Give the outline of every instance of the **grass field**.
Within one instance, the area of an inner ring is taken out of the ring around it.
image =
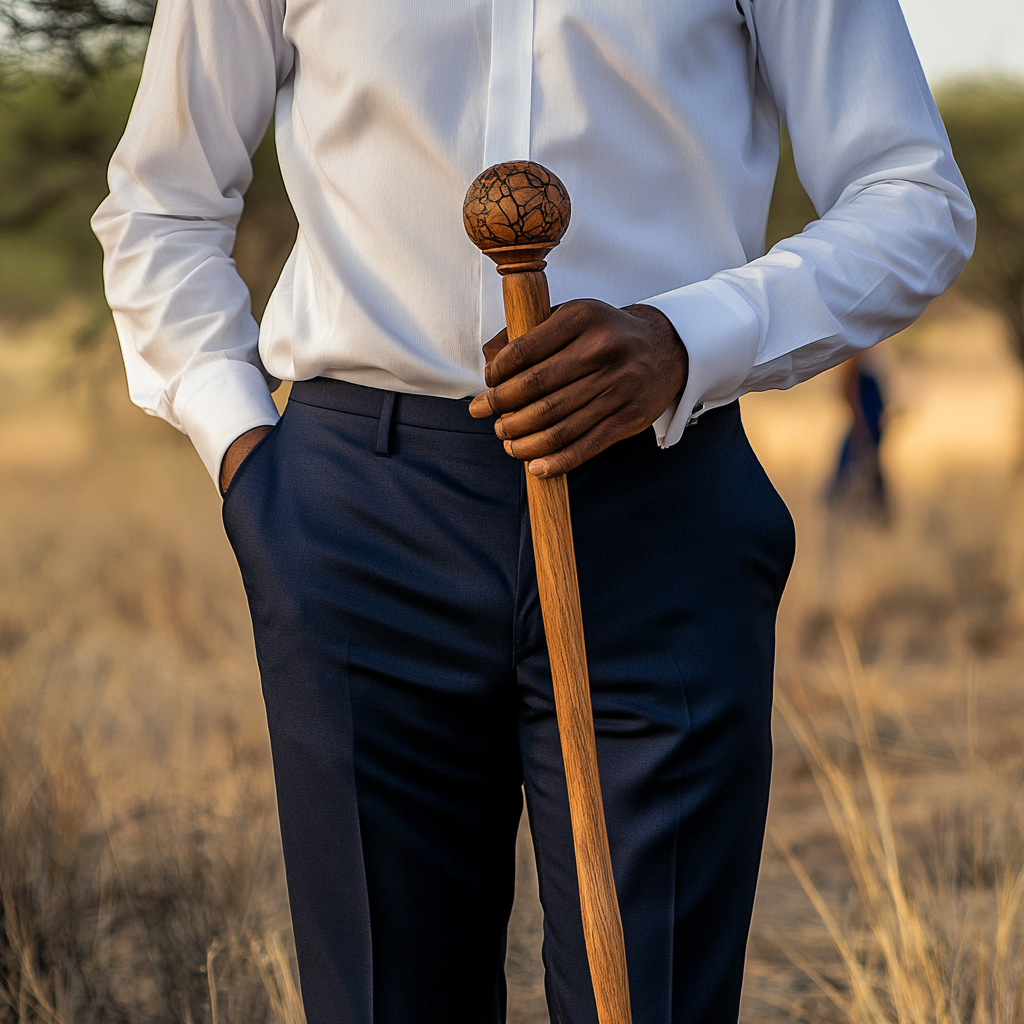
[[[302,1018],[294,987],[265,723],[241,584],[219,522],[219,499],[186,440],[128,405],[112,337],[82,330],[81,314],[69,306],[44,320],[0,332],[0,908],[0,1022],[293,1022]],[[1024,385],[995,320],[971,307],[945,299],[918,326],[887,345],[893,412],[884,454],[896,514],[884,531],[825,514],[819,497],[846,422],[833,374],[793,390],[743,400],[748,433],[799,524],[799,552],[780,620],[775,787],[750,951],[742,1021],[1010,1024],[1023,1020],[1024,780],[1024,642],[1024,490],[1020,474]],[[544,1022],[538,949],[541,923],[525,840],[509,956],[511,1022]]]

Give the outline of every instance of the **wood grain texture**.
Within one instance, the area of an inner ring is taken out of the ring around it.
[[[585,941],[600,1024],[632,1024],[623,934],[611,863],[600,784],[566,477],[542,480],[527,473],[527,487],[540,600],[552,674],[555,703],[567,783]],[[544,269],[547,254],[560,240],[569,224],[570,200],[562,182],[548,169],[528,161],[515,161],[488,168],[469,187],[464,206],[464,223],[471,240],[495,262],[502,279],[508,338],[513,341],[551,316],[550,301]]]
[[[478,247],[486,251],[511,246],[531,246],[551,248],[558,244],[568,225],[571,214],[570,199],[564,186],[554,173],[541,165],[528,161],[511,161],[487,168],[474,180],[467,193],[463,208],[464,224],[470,237]]]
[[[540,600],[552,674],[555,702],[567,784],[579,886],[583,927],[600,1024],[632,1024],[623,934],[612,868],[601,792],[566,478],[541,479],[526,473],[527,487]],[[513,340],[551,315],[546,277],[542,271],[524,271],[503,276],[503,289],[509,338]]]

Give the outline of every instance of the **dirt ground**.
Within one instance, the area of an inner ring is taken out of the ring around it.
[[[259,894],[271,926],[287,933],[265,727],[243,591],[219,521],[219,499],[184,437],[128,405],[111,337],[83,337],[79,312],[64,308],[42,323],[0,331],[0,714],[43,747],[76,742],[103,813],[115,817],[144,802],[204,803],[225,817],[246,815],[271,882]],[[821,496],[848,421],[834,371],[784,394],[749,395],[742,404],[749,437],[798,522],[798,556],[779,622],[778,687],[786,693],[805,686],[817,723],[840,751],[848,741],[834,682],[842,664],[834,623],[848,623],[857,639],[875,692],[881,742],[899,771],[893,810],[908,845],[922,850],[935,843],[929,830],[963,792],[995,806],[1016,801],[1024,747],[1021,630],[1024,595],[1024,490],[1020,476],[1024,382],[995,318],[952,298],[937,302],[921,324],[886,344],[881,356],[890,410],[883,457],[894,513],[889,527],[865,525],[826,511]],[[835,973],[836,956],[820,920],[774,842],[767,842],[750,945],[742,1017],[744,1023],[845,1020],[796,961],[812,961]],[[787,842],[843,921],[857,921],[856,893],[815,782],[787,726],[779,718],[770,829]],[[511,1024],[546,1022],[539,951],[541,919],[527,834],[519,843],[519,885],[510,933],[508,965]]]

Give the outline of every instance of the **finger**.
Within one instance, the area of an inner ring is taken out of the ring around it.
[[[543,396],[524,407],[502,414],[495,424],[495,433],[503,440],[511,440],[534,434],[551,427],[590,403],[609,388],[608,372],[603,369]]]
[[[494,415],[495,410],[491,407],[490,400],[491,391],[489,390],[477,396],[472,400],[469,406],[469,412],[472,418],[485,418]]]
[[[499,351],[492,362],[488,382],[491,387],[497,386],[527,369],[544,361],[579,337],[594,321],[596,312],[592,307],[605,305],[592,300],[567,302],[559,306],[548,319],[530,331],[511,342]]]
[[[612,369],[609,354],[611,348],[607,343],[607,331],[595,330],[574,341],[542,362],[528,367],[510,379],[490,389],[487,399],[492,410],[500,414],[509,413],[526,407],[597,372]]]
[[[487,366],[485,368],[485,381],[488,373],[487,368],[493,361],[498,352],[499,352],[508,345],[508,337],[507,328],[502,328],[502,330],[481,347],[484,355]],[[552,313],[559,309],[562,304],[551,306]]]
[[[545,479],[559,476],[571,471],[625,437],[633,435],[629,432],[619,435],[619,427],[610,420],[604,420],[561,451],[530,461],[527,468],[531,475]]]
[[[505,441],[505,450],[515,458],[526,461],[553,456],[569,448],[604,422],[608,423],[612,431],[625,437],[631,432],[629,418],[624,412],[617,397],[605,392],[590,403],[549,428],[527,436]]]
[[[536,366],[530,365],[516,377],[499,385],[497,389],[491,387],[472,401],[469,408],[470,414],[475,418],[483,418],[517,409],[534,401],[549,392],[557,390],[575,381],[592,368],[589,362],[582,357],[582,353],[576,353],[566,358],[558,358],[564,354],[557,351],[552,357]],[[490,353],[485,369],[485,380],[490,386],[495,384],[495,361],[501,353],[508,350],[507,331],[503,331],[490,340],[484,347],[485,358]]]
[[[508,343],[507,329],[504,329],[483,345],[482,350],[485,360],[485,368],[484,373],[485,381],[490,385],[488,378],[490,370],[490,365],[493,361],[495,357]]]

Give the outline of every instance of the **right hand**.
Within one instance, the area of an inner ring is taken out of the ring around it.
[[[642,304],[618,308],[592,298],[562,303],[545,321],[511,343],[505,330],[484,345],[488,390],[474,399],[468,410],[475,419],[497,414],[495,431],[510,456],[527,462],[530,475],[544,478],[566,473],[614,443],[647,429],[681,394],[688,378],[688,353],[671,321],[658,309]]]
[[[248,430],[237,438],[228,449],[223,459],[220,476],[220,487],[222,495],[226,493],[235,474],[240,466],[256,445],[274,427],[263,425]]]

